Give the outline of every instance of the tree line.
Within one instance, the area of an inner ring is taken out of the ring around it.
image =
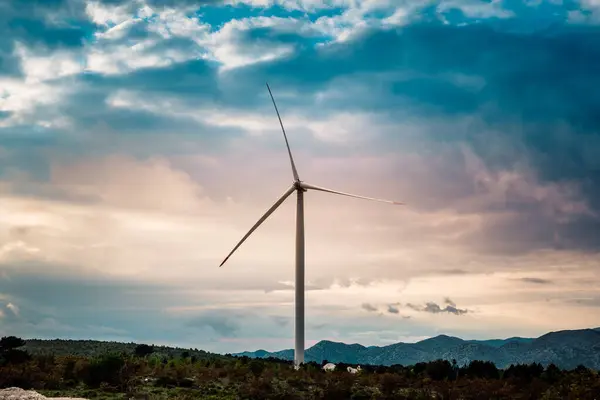
[[[327,361],[320,364],[312,362],[304,364],[299,371],[294,370],[291,362],[282,360],[212,355],[206,352],[182,351],[176,355],[157,352],[154,346],[143,344],[137,345],[130,351],[112,352],[90,355],[31,354],[24,349],[25,340],[12,336],[0,338],[0,388],[16,386],[25,389],[33,389],[47,395],[76,396],[91,398],[169,398],[194,399],[198,398],[223,399],[365,399],[501,399],[600,399],[600,378],[597,372],[581,366],[572,370],[563,370],[552,364],[545,367],[541,364],[513,365],[503,370],[486,361],[472,361],[463,367],[446,360],[440,360],[412,365],[375,366],[363,365],[359,374],[351,374],[346,371],[347,364],[338,364],[334,372],[326,372],[321,368]]]

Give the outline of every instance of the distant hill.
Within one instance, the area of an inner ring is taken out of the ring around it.
[[[32,339],[26,339],[26,344],[23,349],[27,351],[31,354],[52,354],[58,356],[70,355],[81,356],[95,356],[110,353],[133,353],[138,344],[133,343],[110,342],[91,340],[74,340],[54,339],[50,340]],[[190,357],[192,356],[198,359],[204,359],[225,358],[226,356],[207,352],[202,350],[178,348],[165,346],[153,346],[155,355],[169,357],[181,357],[186,352]]]
[[[503,339],[480,340],[468,340],[468,342],[473,343],[479,343],[487,345],[494,347],[500,347],[509,342],[513,342],[528,343],[533,341],[535,339],[531,338],[511,337],[513,338]]]
[[[324,360],[354,364],[373,365],[392,365],[397,364],[408,365],[440,359],[451,360],[455,359],[461,366],[473,360],[493,361],[499,368],[506,368],[512,364],[537,362],[546,365],[553,363],[561,368],[574,369],[580,364],[600,371],[600,328],[594,329],[568,330],[548,333],[537,338],[524,338],[516,337],[505,339],[481,340],[465,340],[455,337],[441,335],[415,343],[398,343],[386,346],[373,346],[367,347],[357,344],[347,344],[323,340],[305,351],[305,360],[319,362]],[[271,353],[264,350],[240,353],[233,355],[260,358],[274,357],[289,360],[293,359],[294,350],[285,350]]]

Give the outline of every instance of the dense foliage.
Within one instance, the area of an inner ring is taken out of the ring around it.
[[[170,358],[178,358],[186,355],[198,358],[217,357],[226,358],[220,355],[209,353],[204,350],[175,348],[166,346],[150,346],[145,344],[139,345],[135,343],[126,343],[106,341],[88,340],[70,340],[58,339],[50,340],[28,339],[22,349],[33,355],[37,355],[52,354],[58,356],[68,355],[89,357],[99,355],[110,353],[125,353],[130,354],[150,351],[151,353]]]
[[[568,371],[562,370],[553,365],[544,368],[541,364],[515,365],[500,371],[492,362],[474,361],[463,367],[444,360],[416,364],[412,366],[363,366],[360,374],[350,374],[346,369],[347,365],[339,364],[334,372],[325,372],[317,363],[308,363],[299,371],[294,370],[290,362],[273,359],[252,359],[245,357],[225,357],[202,352],[200,357],[191,350],[180,349],[170,354],[160,354],[155,346],[141,345],[128,346],[129,351],[99,353],[91,352],[87,355],[69,355],[61,347],[60,354],[41,352],[30,355],[22,349],[24,342],[17,338],[12,337],[0,339],[0,387],[16,386],[26,389],[35,389],[47,395],[80,396],[91,398],[170,398],[241,399],[401,399],[480,399],[501,398],[524,399],[589,399],[600,398],[600,378],[597,372],[581,367]],[[13,358],[5,356],[16,350],[21,356]]]

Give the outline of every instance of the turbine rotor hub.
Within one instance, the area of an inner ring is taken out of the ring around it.
[[[299,181],[295,181],[293,187],[298,191],[306,192],[307,190],[307,189],[303,187],[301,181],[297,180]]]

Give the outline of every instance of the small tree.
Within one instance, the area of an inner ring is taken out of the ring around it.
[[[0,339],[0,352],[8,351],[16,349],[20,347],[22,347],[26,344],[25,340],[22,339],[14,336],[5,336]]]
[[[465,374],[470,377],[482,378],[489,379],[498,379],[500,375],[499,371],[494,363],[490,361],[473,360],[469,364],[464,370]]]
[[[92,359],[89,366],[87,379],[84,381],[88,386],[96,388],[100,386],[100,384],[104,383],[115,386],[122,384],[121,377],[121,371],[125,365],[125,361],[122,355],[116,354],[105,354],[105,355]]]
[[[554,383],[558,381],[562,375],[562,371],[553,363],[551,363],[551,364],[547,366],[543,374],[542,373],[542,378],[546,381],[550,383]]]
[[[452,378],[454,374],[454,371],[451,363],[446,360],[436,360],[426,364],[425,370],[428,376],[432,379],[437,381]]]
[[[265,363],[261,360],[255,359],[249,362],[249,368],[252,373],[255,377],[259,377],[263,372],[265,368]]]
[[[134,351],[134,354],[139,357],[145,357],[153,353],[154,351],[154,347],[146,344],[140,344],[138,345],[137,345]]]
[[[8,336],[0,338],[0,364],[16,364],[25,362],[30,359],[30,355],[26,351],[18,349],[26,344],[25,340],[14,336]]]
[[[379,379],[380,383],[380,388],[382,393],[387,397],[391,397],[395,391],[401,387],[402,382],[401,378],[397,374],[389,373],[383,373]]]

